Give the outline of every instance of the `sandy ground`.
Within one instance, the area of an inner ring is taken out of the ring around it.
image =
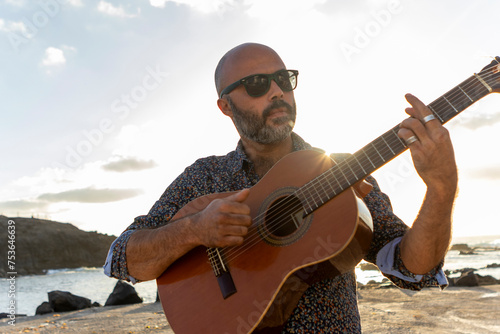
[[[364,333],[462,333],[473,334],[500,333],[500,284],[470,288],[449,288],[443,291],[436,289],[428,289],[415,293],[410,293],[396,288],[359,290],[359,305]],[[158,333],[173,334],[164,316],[160,303],[152,304],[140,304],[116,307],[101,307],[72,312],[17,318],[15,326],[8,325],[8,319],[0,320],[0,333],[30,333],[34,332],[47,333]]]

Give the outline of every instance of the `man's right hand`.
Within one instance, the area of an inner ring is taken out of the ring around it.
[[[249,189],[244,189],[225,198],[217,199],[213,200],[205,209],[191,217],[193,221],[193,233],[199,238],[199,243],[208,247],[224,247],[241,245],[245,237],[252,222],[249,206],[243,203],[250,193]]]

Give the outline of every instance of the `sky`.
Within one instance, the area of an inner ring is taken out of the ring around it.
[[[236,147],[238,136],[230,119],[217,109],[213,75],[217,62],[226,51],[241,43],[256,42],[268,45],[278,52],[289,69],[299,69],[298,86],[295,92],[298,113],[295,131],[308,142],[329,152],[354,152],[406,118],[404,93],[412,93],[428,104],[489,64],[494,56],[500,56],[500,42],[494,31],[500,31],[500,2],[492,0],[419,0],[374,0],[344,1],[332,0],[284,1],[262,0],[140,0],[118,1],[54,0],[2,0],[0,4],[0,157],[0,214],[12,217],[36,217],[71,223],[83,230],[118,235],[138,216],[146,214],[167,187],[184,169],[200,157],[225,154]],[[500,158],[495,140],[500,130],[500,97],[491,93],[447,124],[454,144],[460,179],[454,214],[454,237],[500,235],[500,221],[495,211],[500,185]],[[413,168],[410,155],[406,152],[374,173],[383,191],[390,196],[395,211],[409,226],[416,217],[426,189]]]

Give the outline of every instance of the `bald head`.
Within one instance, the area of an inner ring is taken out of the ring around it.
[[[269,47],[261,44],[253,43],[246,43],[237,46],[226,53],[220,60],[216,68],[215,75],[215,83],[218,96],[226,86],[248,75],[260,73],[265,73],[264,70],[268,64],[273,64],[280,63],[283,70],[285,67],[283,62],[277,53]],[[254,72],[258,69],[262,69],[261,72]]]

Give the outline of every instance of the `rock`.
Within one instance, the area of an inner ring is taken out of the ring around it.
[[[451,272],[454,273],[461,273],[461,277],[462,276],[469,274],[471,272],[473,272],[477,270],[478,269],[472,268],[461,268],[463,269],[458,269]]]
[[[384,278],[381,283],[374,280],[371,280],[364,285],[358,282],[357,284],[359,289],[361,290],[366,289],[383,289],[396,287],[391,281],[386,278]]]
[[[0,231],[7,231],[8,221],[11,220],[15,222],[16,232],[16,267],[17,275],[45,274],[48,269],[58,269],[88,267],[102,267],[105,261],[108,250],[115,237],[94,232],[85,232],[68,223],[60,223],[47,220],[31,218],[10,218],[0,215]],[[7,261],[0,261],[0,277],[6,277],[7,269]],[[1,237],[0,242],[0,249],[7,249],[7,238]]]
[[[493,264],[489,264],[485,267],[488,268],[500,268],[500,264],[496,263],[491,263]]]
[[[94,304],[93,302],[91,306],[94,307],[101,307],[103,306],[98,303],[98,302],[94,302]]]
[[[493,277],[489,275],[485,276],[477,275],[479,285],[490,285],[499,284],[499,281],[497,280]]]
[[[477,255],[477,253],[472,249],[468,250],[463,250],[459,252],[459,255]]]
[[[65,312],[70,311],[79,310],[91,307],[91,301],[87,298],[74,295],[69,292],[61,291],[55,290],[57,291],[52,291],[48,293],[49,303],[52,308],[55,312]]]
[[[475,286],[479,286],[479,282],[478,279],[477,274],[475,274],[471,271],[470,271],[465,274],[464,274],[459,278],[455,280],[455,286],[459,286],[464,287],[464,286],[468,287]]]
[[[35,314],[37,315],[41,315],[54,312],[54,310],[50,305],[48,302],[43,302],[42,304],[37,307]]]
[[[115,286],[113,292],[111,293],[106,301],[105,306],[116,305],[125,305],[129,304],[142,303],[143,301],[138,295],[134,287],[131,285],[120,280],[119,280]]]
[[[461,251],[471,251],[472,249],[466,244],[454,244],[450,249],[450,250]]]
[[[377,270],[378,272],[379,268],[377,266],[371,263],[365,262],[359,264],[359,268],[364,271],[371,270]]]
[[[4,313],[0,313],[0,319],[15,317],[15,318],[22,317],[26,316],[26,314],[16,314]]]

